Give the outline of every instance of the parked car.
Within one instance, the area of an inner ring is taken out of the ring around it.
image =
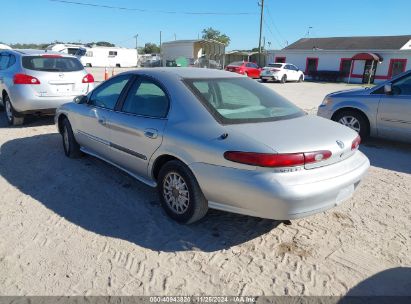
[[[411,70],[372,88],[358,89],[338,92],[327,95],[318,109],[318,115],[322,117],[336,121],[356,131],[364,138],[371,136],[411,142]]]
[[[265,82],[269,80],[274,81],[279,81],[282,83],[289,81],[293,81],[304,82],[304,73],[298,69],[295,65],[288,63],[271,63],[262,69],[260,76],[261,82]]]
[[[0,52],[0,103],[5,109],[7,120],[10,125],[19,125],[23,124],[25,115],[29,114],[44,115],[53,115],[57,107],[71,100],[76,96],[82,94],[87,94],[94,86],[94,79],[92,75],[88,74],[80,62],[76,57],[69,55],[38,50],[4,50]]]
[[[162,204],[167,214],[179,222],[190,223],[202,218],[209,208],[272,219],[283,220],[306,216],[334,207],[352,195],[369,166],[369,160],[358,149],[360,138],[353,130],[317,116],[310,116],[270,89],[241,75],[213,69],[183,68],[153,68],[126,72],[113,77],[100,85],[87,95],[76,98],[74,102],[63,105],[58,109],[55,118],[58,130],[62,134],[64,151],[68,157],[79,157],[82,152],[98,157],[123,170],[149,186],[157,187]]]
[[[256,64],[251,62],[241,61],[236,61],[238,62],[233,62],[227,65],[225,68],[226,71],[233,72],[247,76],[251,78],[259,78],[260,76],[261,68]]]

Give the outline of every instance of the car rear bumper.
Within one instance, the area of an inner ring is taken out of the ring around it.
[[[260,75],[260,79],[274,80],[279,81],[281,79],[280,76],[281,75],[275,74],[263,74],[265,75]]]
[[[303,169],[293,172],[277,173],[267,169],[255,170],[243,170],[217,166],[201,163],[194,163],[189,166],[194,173],[205,196],[209,202],[209,207],[226,211],[259,217],[280,220],[285,220],[303,217],[329,209],[338,205],[351,197],[370,165],[368,158],[358,150],[352,157],[336,164],[309,170]]]
[[[43,114],[53,114],[56,108],[65,103],[70,102],[78,95],[58,96],[48,97],[50,96],[40,96],[29,86],[25,87],[21,86],[13,86],[9,91],[9,96],[14,109],[21,114]]]

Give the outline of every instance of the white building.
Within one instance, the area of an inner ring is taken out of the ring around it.
[[[201,58],[205,59],[209,61],[211,60],[222,66],[224,65],[225,44],[224,44],[214,40],[209,40],[201,39],[199,40],[178,40],[166,42],[162,43],[162,50],[163,66],[172,65],[174,61],[179,66],[190,66],[196,65]]]
[[[341,80],[357,83],[380,82],[389,79],[398,74],[407,70],[411,69],[411,35],[404,36],[348,37],[322,38],[303,38],[281,50],[277,50],[267,51],[267,63],[278,62],[287,62],[292,63],[299,67],[305,73],[307,77],[317,76],[329,72],[339,72]]]

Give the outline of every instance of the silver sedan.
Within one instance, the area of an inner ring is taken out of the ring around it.
[[[369,136],[385,138],[408,142],[411,142],[411,70],[400,75],[393,79],[380,84],[373,88],[351,90],[334,93],[327,95],[318,109],[318,115],[325,118],[331,119],[349,127],[358,132],[363,139]]]
[[[210,208],[271,219],[284,220],[307,216],[333,207],[350,198],[369,167],[369,161],[358,149],[360,138],[353,130],[331,121],[314,116],[310,116],[270,89],[241,75],[217,70],[190,68],[155,68],[126,72],[116,76],[103,83],[86,96],[81,96],[59,108],[54,119],[62,136],[65,154],[69,157],[78,157],[85,153],[99,158],[121,169],[147,185],[157,187],[162,204],[167,214],[179,222],[190,223],[202,218]]]

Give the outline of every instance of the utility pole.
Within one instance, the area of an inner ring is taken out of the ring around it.
[[[159,45],[160,51],[160,57],[162,53],[162,31],[160,31],[160,41]]]
[[[136,40],[136,47],[137,61],[137,65],[135,66],[138,66],[138,61],[139,57],[138,52],[138,35],[137,33],[134,37]]]
[[[263,18],[264,10],[264,0],[261,0],[261,4],[258,4],[261,6],[260,23],[259,40],[259,48],[258,46],[259,52],[259,64],[261,64],[261,47],[262,31]]]

